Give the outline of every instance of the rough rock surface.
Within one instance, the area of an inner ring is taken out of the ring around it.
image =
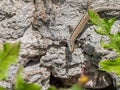
[[[80,36],[78,37],[77,42],[77,46],[75,49],[74,53],[70,54],[67,45],[67,41],[70,35],[78,23],[81,19],[83,15],[86,11],[87,4],[87,0],[0,0],[0,42],[3,43],[1,42],[21,41],[21,47],[20,51],[19,62],[23,64],[25,66],[24,68],[24,72],[25,80],[29,82],[33,82],[43,86],[43,90],[47,90],[45,89],[49,86],[50,80],[50,76],[52,75],[59,78],[66,79],[66,80],[73,76],[75,76],[79,75],[81,70],[81,66],[83,62],[89,60],[98,63],[99,60],[106,58],[111,58],[115,57],[114,52],[110,52],[107,50],[102,49],[99,44],[99,43],[101,36],[96,34],[92,26],[86,26],[85,29],[84,33]],[[96,7],[107,6],[116,6],[116,7],[120,5],[120,1],[118,0],[92,0],[92,4],[90,5],[94,8]],[[8,81],[6,81],[0,82],[0,86],[2,83],[4,87],[10,88],[13,86],[10,82],[14,79],[15,73],[17,70],[17,66],[12,65],[10,69],[9,77]],[[113,30],[119,30],[120,24],[119,26],[120,22],[118,19],[113,26]]]

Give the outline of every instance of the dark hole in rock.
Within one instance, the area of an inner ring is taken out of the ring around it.
[[[29,61],[26,66],[30,66],[35,65],[40,63],[40,61]]]
[[[33,55],[35,56],[31,56],[26,59],[30,60],[26,63],[27,64],[23,66],[31,66],[37,64],[41,63],[40,62],[39,59],[40,61],[41,55]]]
[[[57,4],[59,3],[62,4],[67,0],[51,0],[53,2],[51,3]]]
[[[52,74],[50,77],[50,85],[52,85],[56,87],[57,88],[61,88],[65,87],[61,79],[57,77],[54,77]]]
[[[65,42],[67,41],[63,41],[59,42],[60,46],[63,46],[68,47],[67,43]]]
[[[74,84],[78,82],[79,75],[68,77],[70,78],[62,78],[56,77],[51,74],[50,79],[50,85],[52,85],[56,87],[57,88],[69,88]]]

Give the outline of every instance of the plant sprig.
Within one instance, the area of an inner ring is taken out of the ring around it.
[[[116,73],[120,78],[120,56],[119,58],[120,52],[120,32],[117,32],[114,34],[111,33],[111,29],[116,19],[117,18],[107,19],[103,19],[98,16],[98,14],[96,14],[93,10],[89,10],[88,13],[89,13],[90,21],[93,22],[91,23],[95,25],[95,32],[98,34],[103,35],[109,38],[109,42],[104,42],[102,39],[102,37],[100,43],[103,48],[110,49],[114,51],[118,54],[118,57],[111,61],[112,60],[105,59],[107,60],[101,60],[99,63],[101,71],[102,70],[107,72],[111,72]]]

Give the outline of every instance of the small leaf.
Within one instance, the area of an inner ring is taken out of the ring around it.
[[[20,46],[20,42],[16,43],[9,44],[11,43],[6,43],[3,45],[3,49],[0,49],[0,73],[3,73],[1,74],[0,75],[0,80],[5,79],[6,79],[7,75],[7,71],[8,71],[10,65],[15,63],[18,61],[16,61],[18,57],[19,50]]]
[[[101,24],[101,20],[102,20],[96,12],[91,9],[89,9],[88,12],[91,22],[96,25],[100,25]]]
[[[105,27],[107,32],[109,32],[110,35],[111,29],[112,27],[116,19],[117,18],[112,18],[110,19],[104,19],[106,23]]]
[[[109,44],[108,43],[104,43],[104,40],[103,42],[101,38],[100,43],[100,45],[104,48],[109,48]]]
[[[101,42],[100,43],[103,48],[111,49],[115,51],[119,54],[120,54],[120,36],[119,32],[115,34],[112,34],[109,36],[110,40],[108,43],[104,43],[101,39]]]
[[[5,88],[1,87],[0,86],[0,90],[7,90]]]
[[[100,68],[102,70],[107,72],[111,72],[117,74],[120,78],[120,57],[119,57],[115,59],[111,61],[112,60],[103,60],[99,62]]]
[[[106,31],[105,27],[101,26],[96,26],[95,28],[95,32],[101,35],[109,35],[109,32]]]
[[[49,90],[58,90],[53,86],[52,86],[47,89]]]
[[[81,87],[79,87],[81,86],[76,84],[72,86],[70,90],[85,90]]]
[[[116,20],[116,18],[112,18],[108,20],[108,26],[112,26]]]
[[[16,90],[41,90],[41,89],[37,84],[27,83],[23,80],[22,75],[23,77],[22,72],[22,67],[19,68],[16,78],[15,89]]]
[[[98,14],[94,11],[93,10],[89,10],[88,12],[90,19],[91,22],[95,25],[96,25],[95,29],[96,33],[103,35],[109,36],[111,28],[113,24],[115,19],[111,19],[109,20],[105,19],[101,19]]]

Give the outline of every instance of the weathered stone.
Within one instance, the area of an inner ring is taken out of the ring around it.
[[[52,75],[53,75],[57,77],[61,77],[66,78],[69,76],[73,76],[79,74],[80,72],[80,66],[81,64],[84,60],[84,56],[80,55],[81,53],[80,49],[79,49],[74,52],[72,57],[66,55],[69,54],[64,52],[65,51],[65,47],[60,47],[62,48],[52,48],[48,49],[48,50],[45,56],[42,56],[41,60],[40,58],[40,65],[42,66],[49,67],[53,68],[51,69]],[[75,68],[72,68],[73,67]]]
[[[1,14],[0,15],[2,15],[1,18],[2,21],[1,22],[0,38],[3,39],[9,39],[20,38],[31,24],[31,23],[34,7],[33,3],[25,3],[22,1],[20,1],[20,0],[11,2],[10,0],[3,0],[2,3],[1,5],[0,3],[0,10]]]
[[[0,41],[1,43],[5,42],[14,41],[21,41],[21,46],[20,51],[19,62],[25,65],[24,72],[25,79],[26,81],[38,83],[40,85],[44,86],[43,89],[44,90],[49,86],[50,78],[51,74],[55,77],[65,80],[64,85],[70,77],[74,77],[80,74],[81,70],[82,63],[85,61],[91,61],[97,63],[101,60],[104,59],[108,58],[112,59],[116,56],[114,52],[110,52],[107,50],[102,49],[99,43],[100,41],[101,36],[95,33],[93,27],[93,26],[86,25],[84,29],[86,29],[85,30],[82,35],[77,38],[76,48],[72,54],[69,51],[67,44],[68,39],[70,35],[81,19],[83,15],[86,11],[87,4],[87,0],[1,0],[0,3]],[[114,6],[115,4],[116,8],[120,3],[119,0],[106,0],[92,0],[92,2],[91,6],[94,8],[104,6]],[[10,71],[9,75],[9,79],[13,80],[14,75],[17,69],[16,70],[14,66],[13,67]],[[119,26],[119,20],[118,20],[113,27],[112,33],[116,33],[114,32],[114,29],[118,30]],[[6,87],[10,88],[13,86],[8,82],[3,81],[5,82],[2,82],[4,87]],[[108,40],[105,36],[102,40],[107,41]],[[32,65],[28,63],[34,63],[33,65]],[[111,12],[112,15],[115,12]],[[33,62],[37,62],[37,65],[36,63]]]
[[[52,44],[52,41],[51,40],[46,38],[42,38],[42,37],[38,31],[34,31],[30,29],[32,28],[29,29],[25,32],[23,37],[21,38],[20,39],[21,43],[21,47],[22,47],[20,51],[20,62],[25,65],[30,61],[32,60],[33,61],[39,60],[41,56],[45,54],[46,52],[46,48],[47,50],[48,46]]]
[[[24,77],[27,82],[36,83],[40,85],[38,86],[42,86],[42,90],[46,90],[49,86],[50,74],[49,70],[46,69],[46,68],[38,66],[40,65],[38,64],[33,65],[35,64],[31,65],[33,64],[30,65],[26,67],[25,66],[24,73]]]

